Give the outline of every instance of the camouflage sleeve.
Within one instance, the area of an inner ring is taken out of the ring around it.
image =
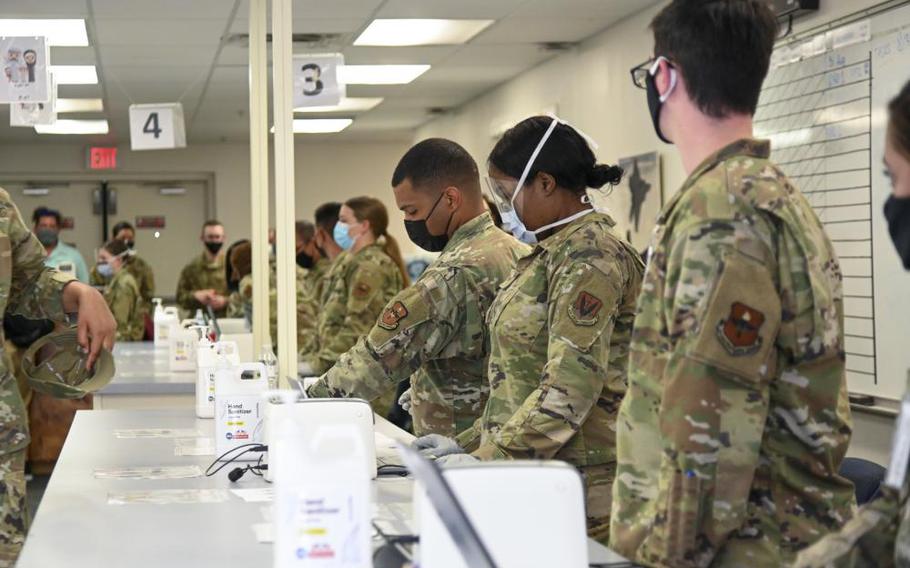
[[[193,274],[192,265],[187,265],[181,272],[178,281],[176,293],[176,301],[179,307],[187,311],[192,312],[203,307],[201,303],[196,300],[193,294],[196,290],[196,280]]]
[[[901,518],[901,503],[897,491],[883,485],[883,495],[861,508],[854,517],[843,526],[840,531],[827,535],[808,548],[800,552],[792,568],[861,568],[871,566],[882,568],[894,566],[896,539]],[[905,515],[908,508],[905,501],[903,508]]]
[[[312,366],[316,372],[325,372],[335,364],[340,356],[354,346],[359,338],[368,334],[389,297],[383,297],[387,276],[380,268],[370,263],[364,263],[353,271],[349,280],[344,309],[344,318],[337,320],[333,326],[324,326],[319,331],[321,342],[318,353],[313,358]]]
[[[657,414],[662,451],[656,502],[656,517],[636,557],[648,564],[685,567],[709,565],[732,531],[739,529],[745,516],[769,406],[770,390],[768,377],[772,375],[776,357],[775,340],[781,320],[781,305],[774,277],[777,268],[771,252],[771,230],[762,216],[746,221],[703,221],[677,233],[668,248],[663,320],[668,322],[668,331],[673,345],[662,376],[656,379],[663,387],[662,403]]]
[[[62,301],[62,289],[74,279],[44,265],[44,249],[23,222],[18,210],[4,191],[0,190],[0,215],[6,217],[7,233],[4,238],[0,237],[0,270],[8,270],[11,275],[6,312],[22,315],[31,319],[48,319],[58,322],[64,322],[66,318]]]
[[[436,358],[449,346],[464,318],[464,302],[458,300],[464,297],[466,286],[461,272],[454,271],[448,281],[440,275],[425,277],[410,287],[398,293],[386,306],[368,336],[359,340],[353,349],[342,355],[336,364],[315,384],[309,389],[308,394],[315,397],[357,397],[372,401],[389,391],[396,389],[399,382],[408,378],[428,360]]]
[[[97,265],[92,267],[89,274],[89,284],[93,286],[104,286],[105,282],[98,271]]]
[[[144,333],[143,327],[140,323],[142,316],[138,309],[139,297],[138,287],[133,278],[128,279],[119,279],[112,283],[106,296],[111,312],[117,323],[116,340],[121,341],[140,341]]]
[[[146,294],[148,299],[150,299],[154,296],[155,290],[155,282],[154,271],[146,261],[143,266],[142,277],[142,281],[140,281],[140,291]]]
[[[477,418],[472,426],[463,431],[456,436],[455,439],[459,446],[469,453],[472,453],[478,449],[480,444],[482,425],[482,418]]]
[[[473,455],[482,459],[521,458],[547,459],[553,457],[577,432],[588,416],[604,386],[609,356],[609,347],[616,311],[623,297],[623,271],[618,264],[602,264],[599,268],[581,261],[570,261],[559,267],[549,282],[548,332],[549,336],[547,360],[540,374],[540,383],[525,399],[518,411],[509,418],[498,432],[486,438]]]

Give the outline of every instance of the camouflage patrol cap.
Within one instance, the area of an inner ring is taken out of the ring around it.
[[[109,351],[102,349],[92,371],[86,369],[87,352],[78,344],[76,329],[69,329],[64,331],[47,335],[36,341],[24,354],[22,362],[22,370],[26,377],[29,385],[35,390],[58,398],[73,399],[81,398],[106,386],[114,376],[115,368],[113,357]]]

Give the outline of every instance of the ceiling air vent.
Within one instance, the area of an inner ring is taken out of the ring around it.
[[[308,50],[329,48],[336,49],[344,46],[348,38],[348,34],[332,33],[294,33],[292,36],[292,41],[295,47]],[[249,47],[249,34],[245,33],[236,33],[229,36],[227,40],[228,44],[244,47]],[[272,35],[270,32],[267,36],[267,42],[272,42]]]
[[[576,44],[571,42],[544,42],[538,44],[538,49],[541,51],[553,53],[558,53],[565,52],[570,50],[576,46]]]

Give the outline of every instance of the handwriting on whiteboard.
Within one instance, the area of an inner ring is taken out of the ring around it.
[[[887,36],[873,47],[873,53],[877,60],[881,61],[886,60],[892,57],[910,52],[910,28],[905,28]]]

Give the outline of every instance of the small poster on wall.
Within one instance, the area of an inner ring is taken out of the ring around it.
[[[623,178],[619,185],[603,190],[589,191],[595,206],[605,207],[617,223],[617,232],[627,239],[638,251],[643,252],[648,248],[652,231],[663,204],[663,197],[660,166],[660,157],[657,151],[621,159],[618,164],[624,171]]]
[[[33,102],[50,103],[50,86],[49,51],[44,37],[0,37],[0,95],[0,103]]]

